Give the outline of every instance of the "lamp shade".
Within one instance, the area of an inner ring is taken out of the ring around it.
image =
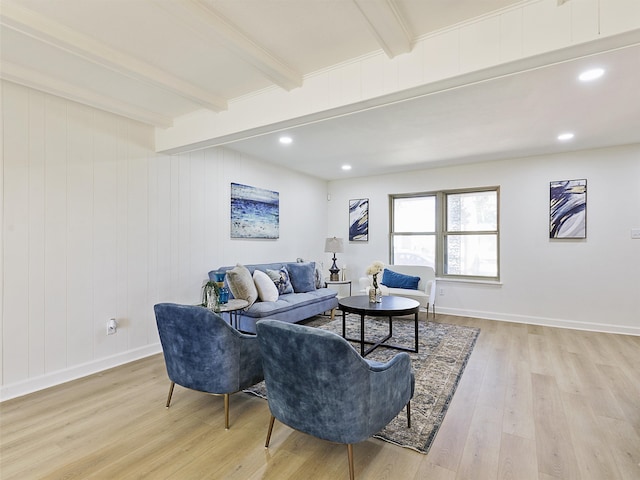
[[[343,238],[331,237],[326,239],[325,244],[325,252],[332,253],[341,253],[344,251]]]

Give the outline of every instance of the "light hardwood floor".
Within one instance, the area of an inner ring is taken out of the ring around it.
[[[356,477],[360,479],[428,479],[433,480],[478,479],[550,480],[561,479],[640,479],[640,337],[585,332],[439,315],[436,321],[480,327],[482,331],[444,421],[427,456],[371,438],[354,446]],[[158,355],[105,372],[0,404],[0,479],[53,479],[338,479],[348,479],[346,448],[296,432],[276,422],[269,450],[263,447],[270,413],[264,400],[242,393],[231,396],[231,429],[224,431],[223,398],[195,392],[176,386],[170,410],[164,407],[169,385],[162,357]]]

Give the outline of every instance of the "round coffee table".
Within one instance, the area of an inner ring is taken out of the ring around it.
[[[339,308],[342,312],[342,335],[345,339],[360,343],[361,355],[364,357],[380,346],[405,351],[414,352],[418,352],[418,316],[420,305],[416,300],[397,296],[383,296],[380,303],[370,303],[368,295],[360,295],[356,296],[351,296],[339,299]],[[386,343],[393,335],[392,328],[394,316],[402,316],[414,314],[415,336],[415,349],[403,346]],[[365,340],[365,315],[377,317],[388,317],[389,332],[387,336],[380,341],[372,342]],[[360,339],[346,338],[346,313],[354,313],[360,315]],[[365,345],[373,345],[366,350]]]

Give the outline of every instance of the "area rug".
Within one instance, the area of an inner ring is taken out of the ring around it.
[[[374,437],[424,454],[428,452],[441,424],[474,346],[480,330],[476,328],[419,320],[419,353],[410,353],[415,379],[415,391],[411,403],[412,427],[407,429],[406,410],[402,411],[396,418]],[[393,336],[390,341],[396,344],[414,348],[414,323],[412,318],[404,317],[393,319]],[[384,337],[388,331],[388,319],[366,317],[366,340]],[[316,317],[305,324],[342,334],[342,318],[331,321],[321,317]],[[398,353],[397,350],[379,347],[365,358],[385,362]],[[347,337],[360,338],[360,321],[358,315],[347,315]],[[244,391],[267,399],[267,393],[264,381]]]

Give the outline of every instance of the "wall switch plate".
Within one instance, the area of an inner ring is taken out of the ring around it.
[[[631,238],[634,239],[640,239],[640,228],[632,228],[631,231]]]

